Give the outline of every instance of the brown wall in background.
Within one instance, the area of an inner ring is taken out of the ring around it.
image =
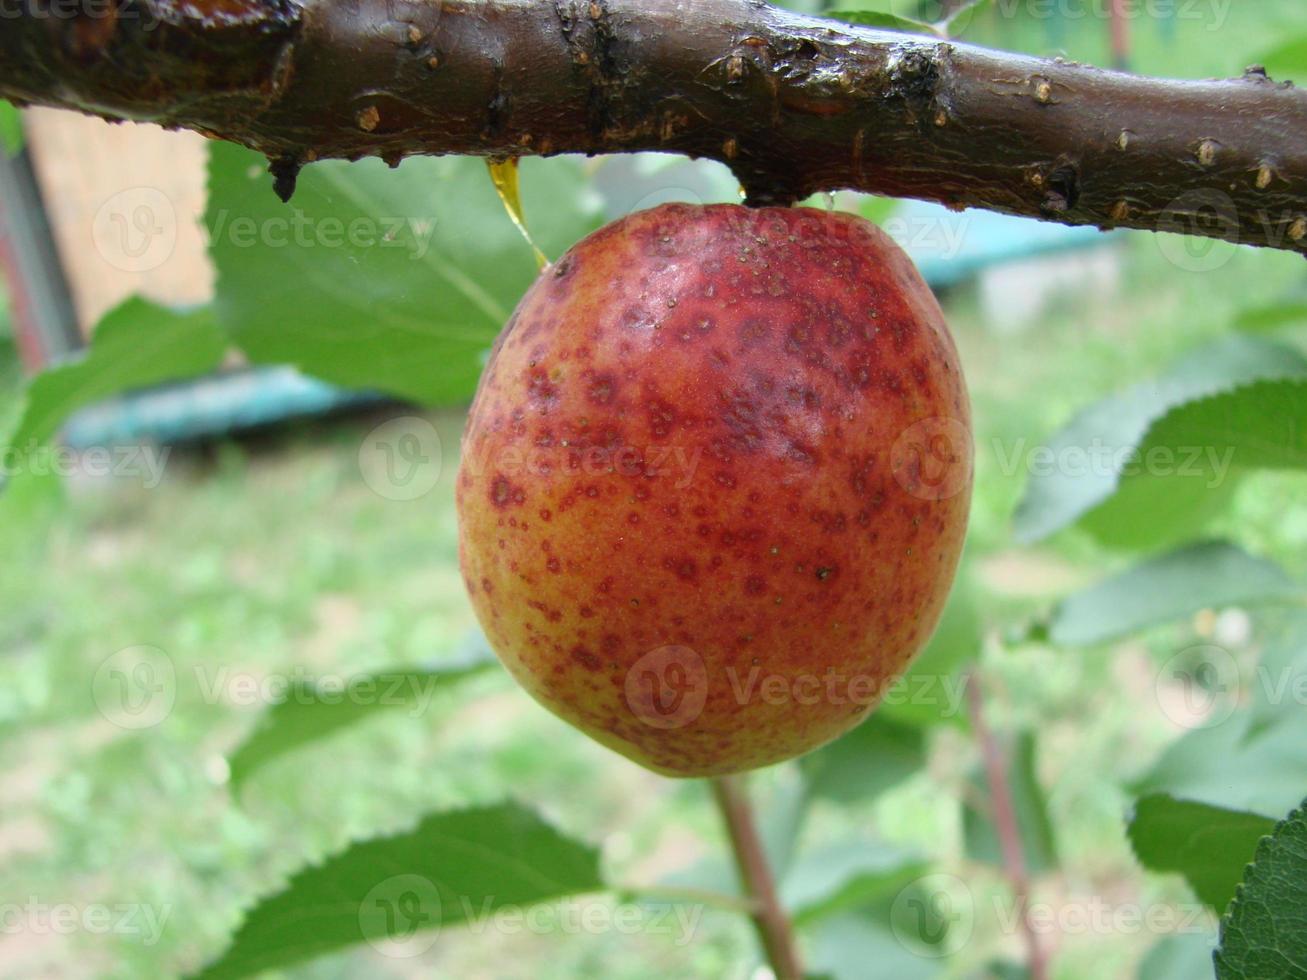
[[[153,125],[115,124],[58,110],[33,109],[24,113],[27,142],[77,312],[80,330],[85,338],[104,313],[134,293],[171,305],[203,304],[212,297],[214,273],[207,256],[201,219],[205,201],[205,140],[194,134],[165,131]]]

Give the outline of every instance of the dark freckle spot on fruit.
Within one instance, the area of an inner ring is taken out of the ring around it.
[[[623,327],[633,330],[648,331],[654,328],[655,324],[647,311],[636,306],[632,306],[625,309],[622,314],[620,320]]]
[[[552,573],[557,573],[561,571],[561,562],[557,556],[551,556],[546,563],[547,570]]]
[[[616,653],[620,646],[620,638],[617,634],[609,633],[603,636],[601,643],[601,648],[602,652],[610,656]]]
[[[746,348],[752,348],[760,346],[766,342],[768,335],[768,327],[766,322],[760,318],[746,318],[740,325],[738,334],[741,345]]]
[[[519,504],[525,501],[525,494],[522,488],[514,486],[508,478],[501,474],[492,481],[490,488],[490,500],[498,508],[503,509],[511,503]],[[510,522],[512,526],[516,526],[516,519]]]
[[[480,584],[483,591],[488,595],[493,594],[494,589],[492,583],[489,578],[483,577]]]
[[[823,566],[816,569],[816,577],[823,582],[829,578],[833,571],[832,567]]]
[[[547,408],[556,402],[559,396],[559,386],[551,380],[543,370],[535,369],[531,371],[528,386],[528,393],[531,400],[539,405]]]
[[[539,511],[539,515],[542,521],[547,522],[551,521],[552,514],[549,509],[542,509]]]
[[[635,512],[630,512],[627,517],[627,523],[633,526],[640,524],[640,518],[639,514]]]
[[[708,537],[711,533],[711,527],[707,524],[699,524],[697,527],[697,532],[700,537]]]
[[[647,408],[651,435],[657,438],[665,437],[671,433],[677,418],[676,412],[671,404],[660,398],[653,398],[648,401]]]
[[[599,657],[582,647],[578,645],[571,650],[571,654],[574,659],[588,670],[597,671],[601,669],[602,663]]]
[[[613,398],[617,382],[614,375],[610,372],[602,372],[597,374],[591,379],[587,388],[587,398],[593,403],[599,405],[608,404]]]
[[[817,461],[817,455],[814,448],[797,441],[793,441],[789,446],[787,452],[787,457],[796,462],[803,464],[816,465]]]
[[[598,587],[598,591],[605,594],[610,592],[613,584],[613,580],[611,576],[603,578]]]
[[[663,509],[665,514],[669,517],[675,517],[679,516],[679,505],[675,503],[669,503]]]
[[[725,488],[730,489],[735,488],[737,482],[734,475],[725,471],[717,471],[714,475],[714,481],[719,485]]]
[[[594,485],[591,485],[586,488],[585,492],[587,497],[594,498],[599,497],[599,492],[598,487]]]
[[[753,575],[746,578],[744,586],[746,594],[755,596],[763,594],[766,590],[766,584],[764,579],[760,576]]]
[[[686,557],[675,558],[669,557],[664,560],[664,567],[674,572],[678,578],[684,581],[693,581],[697,576],[697,566],[693,559]]]

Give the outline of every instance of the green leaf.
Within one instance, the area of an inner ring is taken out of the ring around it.
[[[1057,645],[1088,646],[1103,643],[1157,624],[1172,621],[1207,608],[1237,605],[1261,605],[1302,600],[1307,592],[1274,563],[1253,556],[1227,543],[1206,541],[1145,562],[1065,599],[1054,612],[1050,636]]]
[[[1189,354],[1159,379],[1131,387],[1084,410],[1038,451],[1040,467],[1030,480],[1015,516],[1015,536],[1024,543],[1036,542],[1080,520],[1106,544],[1142,547],[1176,542],[1204,525],[1234,487],[1233,473],[1216,472],[1224,457],[1212,464],[1204,443],[1184,444],[1181,458],[1151,458],[1145,453],[1156,444],[1149,442],[1152,428],[1174,410],[1198,400],[1229,393],[1259,380],[1307,379],[1307,360],[1296,350],[1260,337],[1238,334]],[[1235,434],[1241,443],[1252,444],[1278,431],[1274,421]],[[1246,422],[1250,414],[1241,408],[1234,418]],[[1241,396],[1254,404],[1264,393]],[[1240,467],[1257,465],[1251,453]]]
[[[965,709],[966,680],[961,668],[979,657],[983,627],[973,575],[964,561],[939,623],[925,648],[912,663],[903,677],[890,686],[875,713],[883,719],[922,726],[946,723],[965,728],[969,725]]]
[[[917,857],[883,843],[858,839],[833,842],[802,853],[785,875],[780,884],[781,904],[792,913],[797,927],[806,928],[820,919],[858,909],[866,911],[874,907],[887,913],[895,897],[906,887],[926,873],[928,867]]]
[[[1252,307],[1243,311],[1236,319],[1235,326],[1239,329],[1250,332],[1271,332],[1285,327],[1297,325],[1307,322],[1307,302],[1286,300],[1267,305]]]
[[[1251,734],[1256,735],[1281,722],[1297,720],[1307,708],[1307,610],[1295,609],[1288,612],[1269,637],[1258,666],[1253,694]]]
[[[0,99],[0,151],[12,156],[16,155],[22,151],[24,144],[24,136],[20,111],[9,102]]]
[[[1048,811],[1045,793],[1038,779],[1036,768],[1036,735],[1030,731],[1023,731],[1017,737],[1010,753],[1007,776],[1014,810],[1020,832],[1027,869],[1035,875],[1058,864],[1056,837]],[[987,779],[981,766],[972,776],[970,781],[975,791],[964,800],[963,820],[966,853],[973,859],[1000,866],[1004,863],[998,835],[993,820],[993,806]],[[983,812],[974,804],[981,801],[985,808]]]
[[[949,15],[942,25],[944,33],[950,37],[955,37],[965,31],[977,13],[991,6],[993,0],[969,0]]]
[[[1178,800],[1166,794],[1155,794],[1139,799],[1129,824],[1128,835],[1136,856],[1143,866],[1153,871],[1181,873],[1198,898],[1219,913],[1228,905],[1261,838],[1274,831],[1275,821],[1262,815],[1216,807],[1194,801]]]
[[[303,170],[291,205],[276,200],[261,157],[229,144],[212,144],[209,171],[209,198],[205,221],[218,274],[216,305],[221,319],[241,348],[256,362],[293,364],[316,377],[348,387],[381,390],[427,404],[450,404],[466,399],[474,390],[487,350],[537,273],[532,251],[506,214],[482,160],[462,157],[412,158],[395,171],[376,160],[316,163]],[[554,258],[598,225],[599,209],[574,158],[524,160],[521,171],[523,202],[534,240]]]
[[[874,712],[867,720],[839,739],[800,759],[800,766],[807,782],[809,794],[814,798],[824,798],[846,803],[869,799],[920,771],[925,765],[925,732],[922,728],[890,719]]]
[[[1143,459],[1154,458],[1169,451],[1178,457],[1193,447],[1203,449],[1203,457],[1195,459],[1205,475],[1221,478],[1223,464],[1241,469],[1307,469],[1307,390],[1307,379],[1292,379],[1254,382],[1227,392],[1190,402],[1169,412],[1154,424],[1142,446]]]
[[[139,298],[133,298],[106,314],[94,331],[91,348],[76,360],[59,365],[36,377],[28,387],[25,410],[10,441],[20,453],[28,452],[50,439],[66,419],[78,409],[109,396],[155,384],[195,377],[219,367],[228,343],[208,307],[186,313],[169,310]]]
[[[1307,802],[1276,827],[1272,836],[1260,842],[1252,864],[1246,869],[1243,882],[1221,926],[1221,942],[1215,958],[1217,980],[1305,980],[1307,976]]]
[[[940,961],[919,955],[911,949],[892,931],[876,924],[875,920],[863,914],[846,913],[822,919],[809,932],[809,949],[808,966],[815,974],[839,980],[867,980],[868,976],[886,977],[895,980],[927,980],[940,976]]]
[[[1029,968],[1023,964],[1004,961],[993,961],[987,965],[983,980],[1029,980],[1030,976]]]
[[[1301,709],[1257,735],[1251,732],[1251,713],[1243,710],[1219,724],[1190,731],[1167,748],[1147,775],[1130,788],[1136,796],[1160,793],[1221,807],[1272,816],[1285,812],[1298,802],[1303,782],[1288,775],[1307,772],[1307,711]]]
[[[876,10],[837,10],[824,15],[829,18],[856,25],[903,32],[928,34],[939,37],[940,31],[931,24],[886,11]]]
[[[516,803],[430,815],[409,832],[352,844],[343,852],[296,873],[282,890],[261,900],[250,910],[225,953],[197,975],[200,980],[230,980],[281,968],[360,942],[423,941],[431,930],[475,921],[505,907],[519,907],[569,895],[602,889],[597,850],[568,838]]]
[[[1277,81],[1293,81],[1307,84],[1307,37],[1292,37],[1255,60],[1265,67],[1270,77]]]
[[[284,698],[265,713],[259,725],[229,756],[231,785],[238,793],[249,778],[272,761],[312,743],[336,734],[378,713],[403,708],[413,712],[424,712],[435,694],[483,672],[496,661],[488,652],[464,663],[438,669],[385,671],[354,678],[343,688],[326,689],[311,683],[298,683],[290,686]]]

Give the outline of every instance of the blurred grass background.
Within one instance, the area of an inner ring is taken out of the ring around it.
[[[455,651],[474,623],[457,573],[452,484],[461,419],[455,412],[431,414],[446,449],[444,475],[431,494],[410,503],[384,499],[369,489],[358,467],[359,446],[391,410],[285,425],[253,436],[176,449],[159,488],[112,482],[70,486],[64,501],[0,529],[7,554],[0,574],[0,899],[82,903],[146,903],[171,910],[168,926],[156,947],[125,936],[0,934],[0,977],[55,976],[151,977],[194,965],[220,948],[244,904],[300,865],[358,837],[407,826],[418,813],[512,795],[528,801],[576,837],[599,841],[617,880],[647,884],[717,854],[724,845],[703,784],[668,781],[641,771],[558,722],[497,674],[417,718],[399,710],[274,764],[232,800],[223,757],[258,720],[256,707],[206,701],[196,684],[182,684],[168,720],[143,734],[116,729],[94,709],[89,681],[100,661],[122,647],[148,643],[168,650],[180,673],[273,675],[294,669],[345,674],[426,662]],[[1009,529],[1024,474],[1002,472],[996,447],[1043,440],[1088,402],[1161,370],[1178,354],[1227,330],[1239,311],[1295,290],[1303,281],[1300,257],[1239,250],[1216,272],[1187,274],[1167,261],[1151,236],[1138,234],[1116,243],[1123,275],[1119,292],[1070,286],[1048,312],[1018,335],[987,319],[974,287],[959,287],[943,298],[964,358],[975,406],[978,465],[970,553],[979,575],[996,725],[1028,724],[1042,733],[1039,772],[1059,835],[1064,867],[1034,883],[1039,900],[1089,893],[1135,902],[1189,900],[1179,879],[1143,875],[1124,840],[1125,784],[1142,774],[1179,729],[1151,706],[1157,662],[1212,627],[1201,618],[1089,656],[1057,650],[1015,628],[1072,588],[1125,563],[1073,530],[1038,548],[1016,548]],[[753,938],[736,916],[709,911],[692,944],[678,945],[669,937],[449,931],[419,966],[357,950],[291,971],[300,978],[437,975],[472,978],[743,977]],[[977,755],[970,741],[946,730],[933,733],[930,766],[870,803],[845,808],[819,802],[804,828],[810,842],[866,840],[964,867],[957,802]],[[1192,77],[1238,72],[1248,51],[1275,44],[1284,21],[1305,19],[1299,6],[1235,5],[1219,28],[1179,22],[1177,37],[1146,21],[1135,35],[1137,65],[1152,72]],[[1294,477],[1260,473],[1245,481],[1217,531],[1301,575],[1307,572],[1307,518]],[[1156,935],[1059,936],[1055,975],[1062,980],[1131,976]],[[974,40],[1107,63],[1102,31],[976,18]],[[17,406],[20,374],[6,319],[0,319],[0,424]],[[796,776],[788,764],[756,779],[763,812],[781,810]],[[980,934],[971,964],[1020,953],[1017,936]],[[971,866],[968,878],[979,893],[999,886],[995,870]]]
[[[485,699],[450,694],[447,709],[412,718],[401,710],[274,765],[251,782],[238,806],[227,795],[223,757],[256,721],[254,707],[205,702],[199,685],[182,683],[167,721],[143,734],[116,729],[94,710],[88,679],[104,656],[126,646],[151,643],[168,651],[181,674],[309,672],[343,674],[425,662],[454,650],[474,623],[457,574],[452,482],[461,419],[453,413],[431,415],[446,449],[445,474],[430,495],[411,503],[386,500],[368,489],[358,466],[359,446],[386,413],[294,424],[258,436],[176,451],[158,489],[112,483],[74,487],[57,510],[26,529],[30,561],[16,551],[0,570],[0,857],[6,896],[37,895],[75,902],[146,902],[172,908],[172,924],[154,949],[121,937],[48,937],[45,941],[78,946],[67,975],[145,976],[214,951],[244,902],[301,863],[363,835],[405,826],[420,812],[511,795],[530,801],[576,836],[600,841],[619,880],[651,883],[723,846],[704,787],[646,774],[553,719],[499,675],[480,681]],[[978,471],[972,538],[990,629],[986,666],[1004,680],[998,704],[1044,733],[1040,764],[1068,870],[1036,884],[1051,901],[1062,889],[1184,900],[1183,887],[1141,874],[1123,837],[1124,783],[1141,774],[1177,731],[1151,704],[1154,667],[1136,640],[1106,656],[1071,655],[1036,642],[1007,643],[999,628],[1045,610],[1054,598],[1117,563],[1075,532],[1035,549],[1012,547],[1008,525],[1024,479],[1002,473],[994,447],[1047,435],[1088,400],[1156,372],[1177,353],[1224,330],[1241,306],[1292,287],[1302,274],[1296,257],[1239,252],[1215,274],[1177,273],[1146,235],[1120,243],[1125,277],[1119,296],[1068,290],[1052,312],[1015,339],[985,323],[973,288],[954,290],[945,301],[967,368],[976,412]],[[448,933],[440,942],[440,975],[471,977],[738,976],[751,938],[735,917],[710,911],[695,942],[681,948],[661,937]],[[937,732],[930,767],[862,810],[820,806],[806,829],[817,841],[867,835],[949,862],[961,860],[956,802],[975,755],[967,740]],[[1262,475],[1246,481],[1227,520],[1229,535],[1300,573],[1307,570],[1307,524],[1291,478]],[[1056,963],[1061,978],[1127,976],[1153,936],[1065,938]],[[295,976],[406,975],[401,964],[359,951],[302,968]],[[761,792],[782,794],[793,773],[785,765],[760,777]],[[15,379],[12,350],[5,350],[7,392]],[[1168,632],[1157,650],[1176,649]]]

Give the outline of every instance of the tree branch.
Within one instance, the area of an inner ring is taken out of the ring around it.
[[[817,191],[846,188],[1085,225],[1179,231],[1302,252],[1307,246],[1307,94],[1251,68],[1241,79],[1195,82],[1156,80],[926,38],[847,26],[778,10],[757,0],[170,0],[0,0],[0,97],[182,127],[244,144],[270,156],[281,193],[290,193],[298,167],[315,159],[455,153],[495,157],[660,150],[719,160],[731,166],[755,203],[789,202]]]
[[[728,832],[735,861],[744,891],[755,907],[751,917],[762,948],[778,980],[802,980],[803,971],[790,920],[780,903],[768,861],[754,823],[752,810],[743,776],[723,776],[710,779],[713,795]]]

